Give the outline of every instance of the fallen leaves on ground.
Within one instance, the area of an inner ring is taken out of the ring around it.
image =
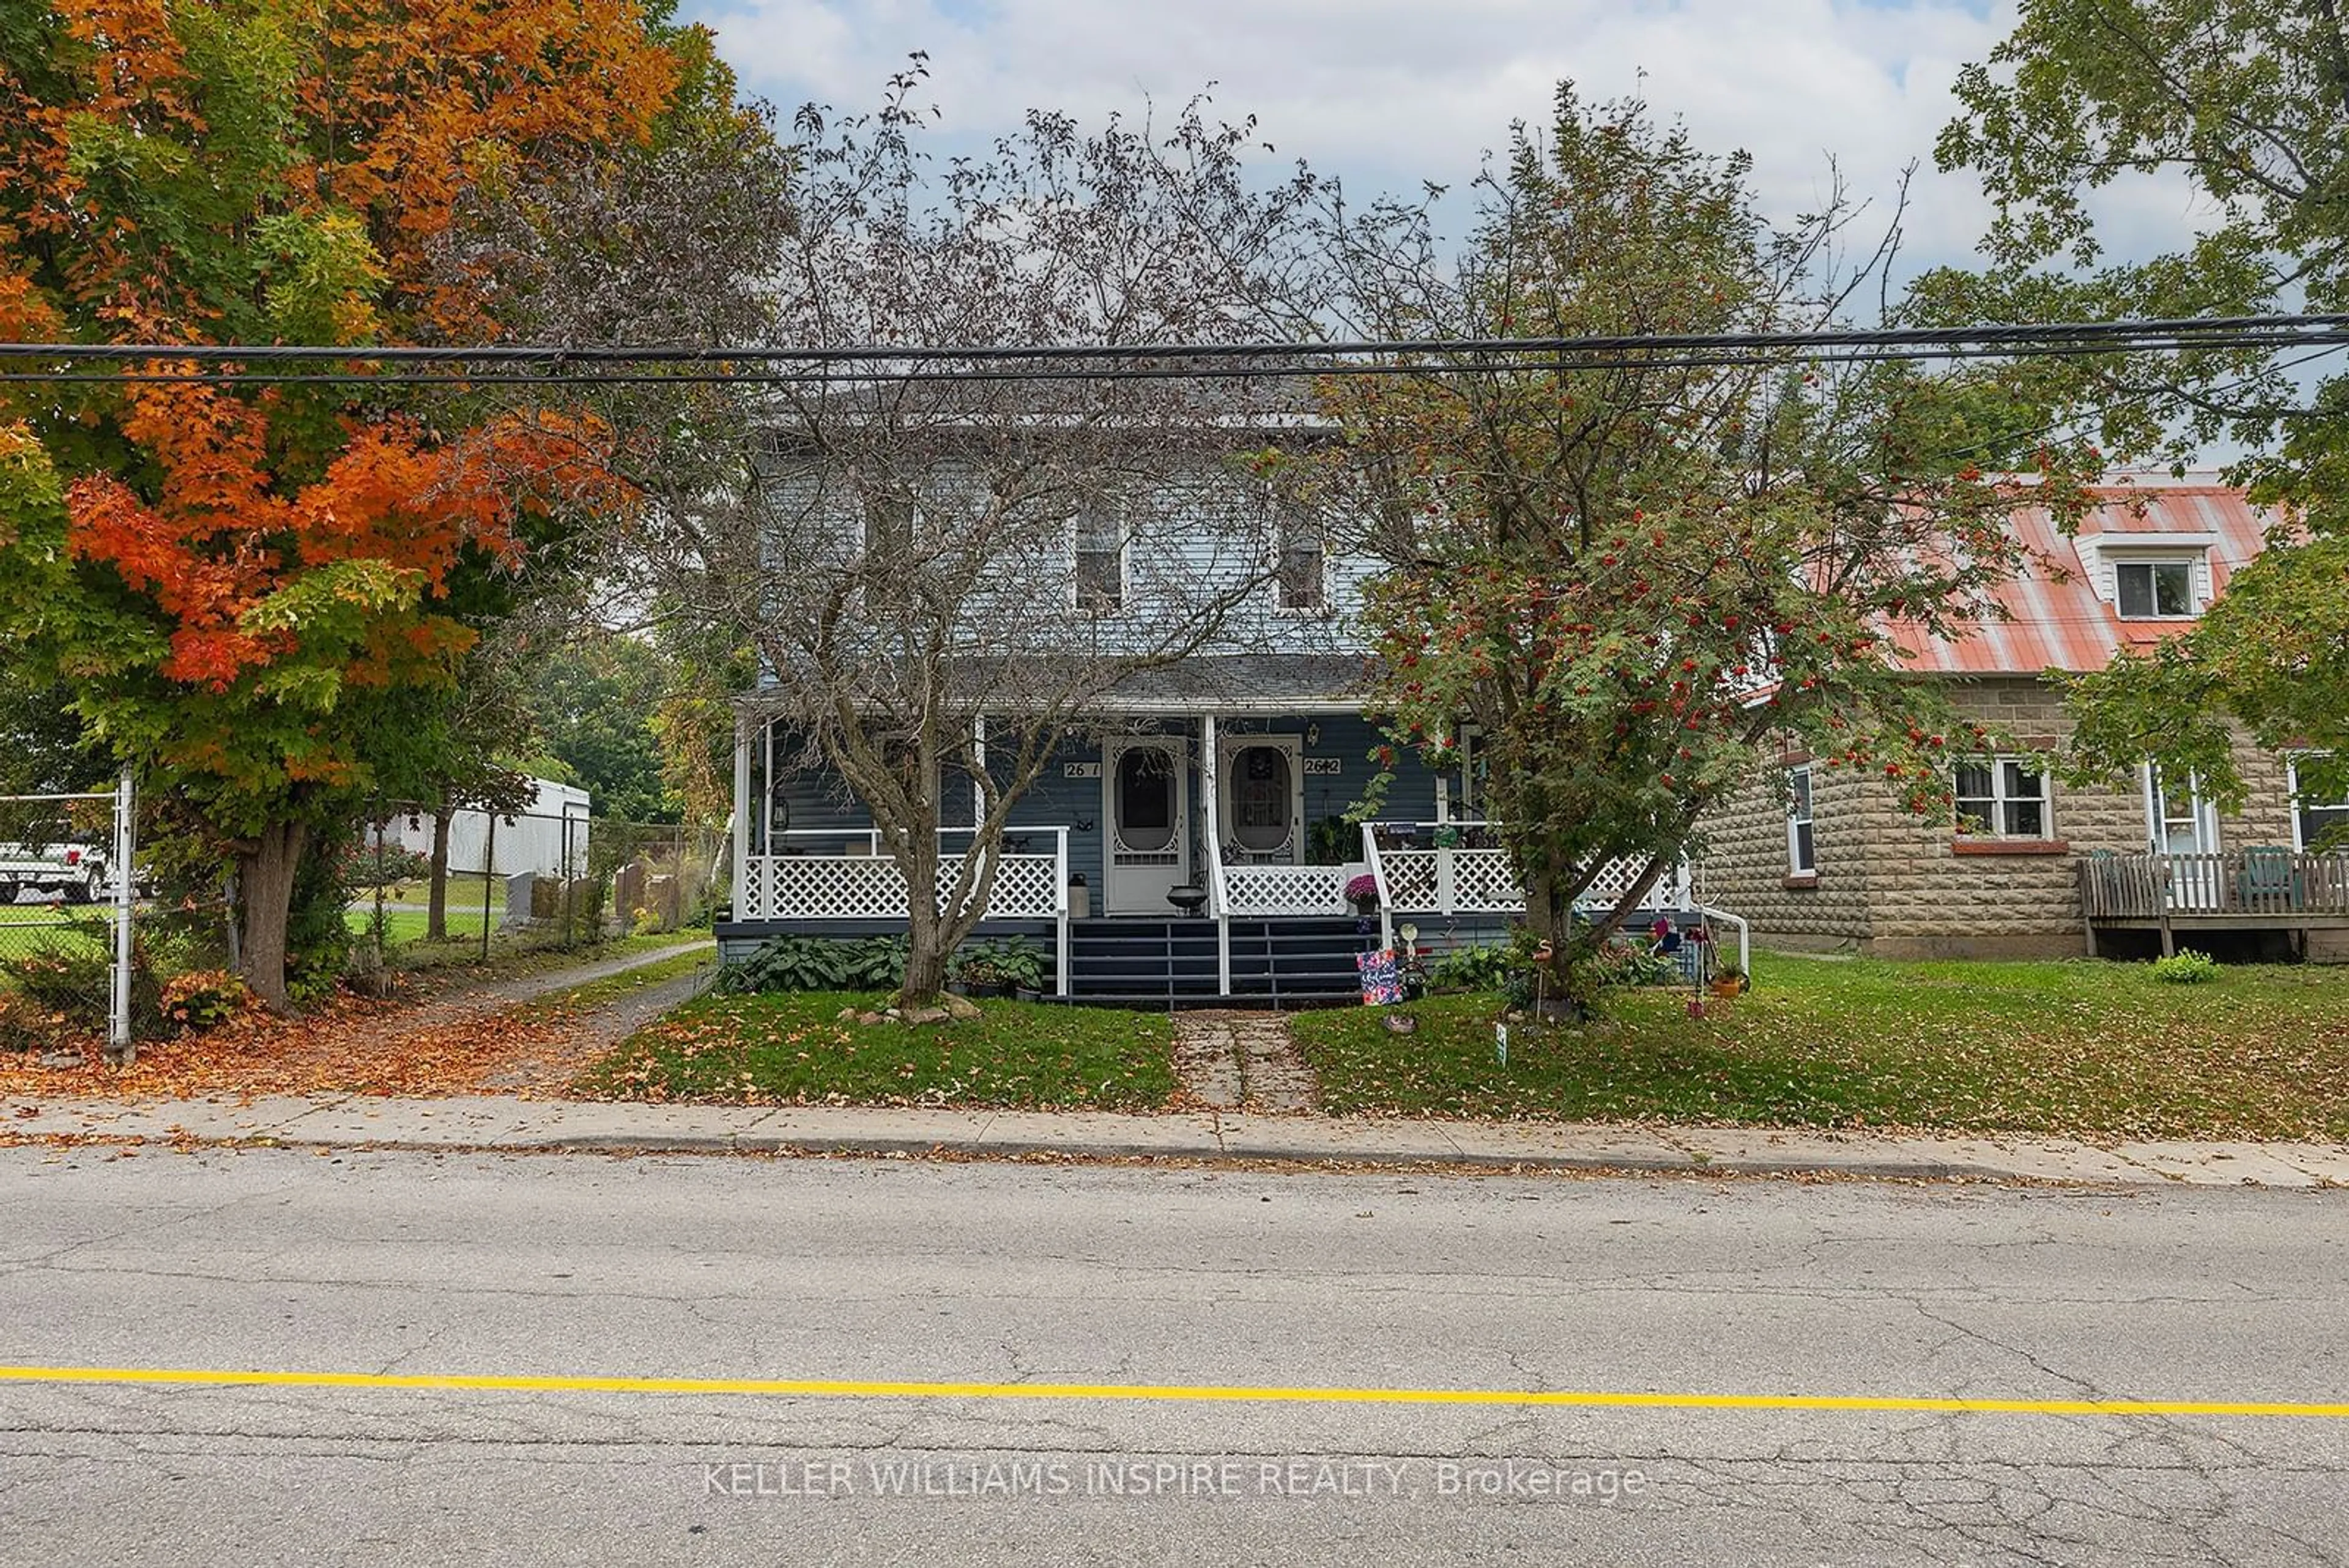
[[[586,1015],[578,1009],[465,1001],[382,1002],[345,995],[295,1018],[251,1011],[215,1030],[140,1044],[132,1065],[109,1065],[97,1042],[85,1043],[79,1066],[45,1067],[41,1053],[0,1053],[0,1095],[41,1100],[75,1096],[135,1101],[231,1096],[240,1099],[337,1092],[391,1096],[436,1096],[481,1091],[498,1078],[542,1078],[548,1063],[576,1060],[585,1048]]]

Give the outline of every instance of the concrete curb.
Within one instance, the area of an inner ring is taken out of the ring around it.
[[[2101,1147],[2059,1138],[1835,1135],[1767,1129],[1265,1117],[1208,1112],[1143,1115],[828,1107],[750,1107],[537,1100],[502,1096],[418,1101],[331,1096],[217,1102],[48,1101],[0,1106],[0,1143],[87,1142],[458,1152],[781,1154],[973,1158],[1165,1159],[1174,1161],[1692,1175],[1823,1177],[1912,1180],[2002,1180],[2103,1187],[2225,1186],[2349,1189],[2349,1145],[2143,1142]]]

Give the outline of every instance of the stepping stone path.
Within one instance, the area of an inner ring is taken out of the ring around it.
[[[1265,1114],[1309,1114],[1315,1108],[1316,1085],[1310,1071],[1295,1049],[1287,1015],[1277,1012],[1237,1011],[1182,1011],[1173,1014],[1175,1067],[1189,1097],[1212,1108]]]

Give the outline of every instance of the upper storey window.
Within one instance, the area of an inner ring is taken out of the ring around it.
[[[1278,608],[1287,611],[1312,613],[1323,610],[1328,607],[1326,541],[1319,521],[1285,507],[1278,517],[1276,578]]]
[[[1098,501],[1080,510],[1073,521],[1072,556],[1073,605],[1080,612],[1093,615],[1111,615],[1123,608],[1125,603],[1128,535],[1124,521],[1113,504]]]
[[[2190,618],[2199,612],[2195,585],[2195,566],[2189,559],[2118,561],[2114,567],[2116,603],[2120,616],[2127,619]]]

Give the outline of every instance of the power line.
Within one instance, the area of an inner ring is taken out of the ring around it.
[[[0,370],[0,384],[118,386],[139,385],[422,387],[731,385],[812,389],[896,385],[1182,380],[1302,380],[1323,377],[1433,378],[1775,368],[1811,364],[1917,363],[1971,359],[2109,357],[2117,353],[2316,350],[2309,358],[2349,346],[2349,328],[2282,339],[2211,339],[2121,351],[2106,343],[1988,345],[1867,349],[1803,356],[1757,353],[1487,359],[1470,362],[1255,362],[1243,364],[1113,365],[1072,369],[884,369],[830,365],[796,370],[765,369],[651,370],[564,369],[363,373],[251,369],[124,370],[119,371]]]
[[[2330,314],[1938,327],[1531,338],[1354,340],[1330,343],[781,347],[583,346],[367,347],[322,345],[0,344],[0,362],[45,359],[68,366],[146,366],[121,369],[52,369],[0,370],[0,383],[402,386],[733,384],[790,386],[1070,380],[1264,380],[1337,375],[1438,376],[1761,368],[1806,362],[1857,363],[2199,352],[2330,349],[2349,344],[2349,315]],[[321,362],[386,368],[383,373],[306,368]]]
[[[863,361],[963,363],[1000,360],[1246,358],[1277,353],[1318,358],[1428,355],[1557,356],[1634,351],[1756,349],[2079,341],[2116,342],[2107,353],[2213,336],[2304,338],[2304,333],[2349,330],[2349,314],[2273,314],[2227,317],[2186,317],[1931,327],[1821,328],[1790,332],[1709,333],[1209,343],[777,346],[605,345],[509,345],[362,347],[304,344],[252,345],[0,343],[0,357],[32,355],[71,360],[257,361],[318,358],[380,362],[521,362],[627,363],[724,361],[851,363]]]

